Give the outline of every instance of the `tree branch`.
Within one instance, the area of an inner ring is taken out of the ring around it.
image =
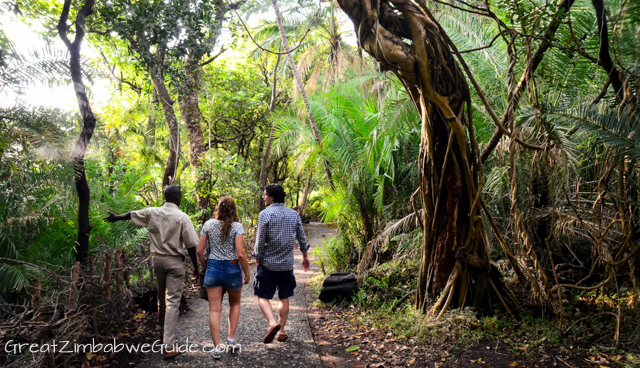
[[[314,18],[307,28],[301,39],[299,43],[296,47],[292,48],[287,51],[283,52],[275,52],[265,48],[258,44],[256,40],[253,37],[251,33],[246,25],[240,16],[239,16],[234,7],[232,9],[244,28],[251,40],[257,47],[263,51],[273,54],[278,55],[285,55],[291,53],[299,48],[310,31],[312,26],[317,20],[320,14],[321,8],[321,0],[319,0],[318,10]]]
[[[219,57],[222,53],[226,51],[226,48],[222,47],[220,51],[215,55],[210,58],[204,62],[203,62],[198,66],[202,67],[212,62]]]
[[[460,51],[459,53],[462,54],[477,51],[485,49],[492,47],[493,43],[500,37],[500,33],[494,37],[488,45],[473,49]]]
[[[599,48],[598,59],[600,64],[607,73],[615,92],[617,99],[622,100],[623,84],[620,78],[619,72],[612,59],[609,50],[609,41],[607,24],[606,19],[606,10],[604,6],[603,0],[591,0],[596,14],[599,37]]]
[[[114,72],[115,66],[115,63],[114,66],[107,69],[109,69],[109,73],[112,79],[119,83],[123,83],[128,85],[139,95],[141,94],[142,90],[141,88],[133,83],[117,77]],[[100,53],[103,59],[108,66],[110,66],[108,61],[102,50],[100,50]]]
[[[543,58],[545,53],[551,45],[550,41],[554,39],[555,34],[559,27],[563,18],[569,11],[575,0],[563,0],[558,6],[556,14],[550,22],[544,34],[543,40],[538,46],[528,63],[514,91],[500,122],[504,126],[508,121],[510,116],[509,112],[514,111],[520,101],[520,98],[525,90],[527,85]],[[502,129],[498,128],[494,133],[483,151],[481,155],[481,162],[485,161],[495,148],[502,137],[504,133]]]

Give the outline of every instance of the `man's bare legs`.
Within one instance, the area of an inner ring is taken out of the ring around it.
[[[216,287],[214,288],[207,288],[208,297],[209,305],[209,322],[210,330],[214,346],[219,346],[220,342],[220,325],[222,305],[222,295],[223,287]],[[236,324],[237,326],[237,319]]]
[[[262,312],[266,318],[270,326],[273,326],[276,322],[273,313],[272,307],[269,299],[259,298],[259,305]],[[289,301],[287,297],[286,299],[280,300],[278,313],[279,317],[279,323],[281,327],[280,331],[283,331],[288,317],[289,311]]]
[[[238,323],[240,314],[241,304],[241,296],[242,288],[235,290],[227,290],[229,297],[230,310],[229,311],[228,323],[229,327],[228,336],[229,339],[234,340],[234,338]]]
[[[285,326],[289,312],[289,301],[287,297],[286,299],[284,299],[280,300],[279,305],[279,309],[278,313],[279,317],[279,322],[281,326],[281,328],[279,332],[281,334],[284,332]]]
[[[262,312],[266,318],[269,324],[269,326],[273,326],[276,322],[273,313],[272,307],[269,299],[261,298],[259,298],[259,305]]]

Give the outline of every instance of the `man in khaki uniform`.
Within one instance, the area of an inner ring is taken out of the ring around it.
[[[151,241],[151,252],[153,259],[153,265],[158,284],[158,300],[159,320],[164,329],[163,341],[164,345],[163,358],[168,359],[178,356],[179,352],[174,349],[175,339],[175,330],[179,312],[179,308],[186,272],[185,258],[187,252],[195,268],[194,275],[198,276],[198,266],[196,249],[199,239],[190,218],[186,214],[179,210],[182,194],[179,186],[167,186],[164,191],[165,204],[161,207],[152,207],[136,211],[131,211],[121,215],[116,215],[110,212],[108,216],[104,218],[104,222],[112,222],[124,220],[130,220],[136,227],[147,227]]]

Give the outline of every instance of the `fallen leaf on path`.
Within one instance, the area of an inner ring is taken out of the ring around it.
[[[348,352],[354,352],[360,349],[361,348],[357,345],[353,345],[349,347],[345,350]]]
[[[508,365],[511,367],[517,367],[519,363],[517,362],[519,361],[515,361],[510,364]]]

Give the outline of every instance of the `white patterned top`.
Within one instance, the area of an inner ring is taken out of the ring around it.
[[[209,219],[204,225],[200,234],[202,236],[206,237],[208,232],[209,252],[209,259],[218,260],[233,260],[237,259],[237,254],[235,246],[235,237],[245,234],[242,224],[238,222],[233,222],[227,239],[223,242],[221,239],[221,234],[223,222],[216,219]]]

